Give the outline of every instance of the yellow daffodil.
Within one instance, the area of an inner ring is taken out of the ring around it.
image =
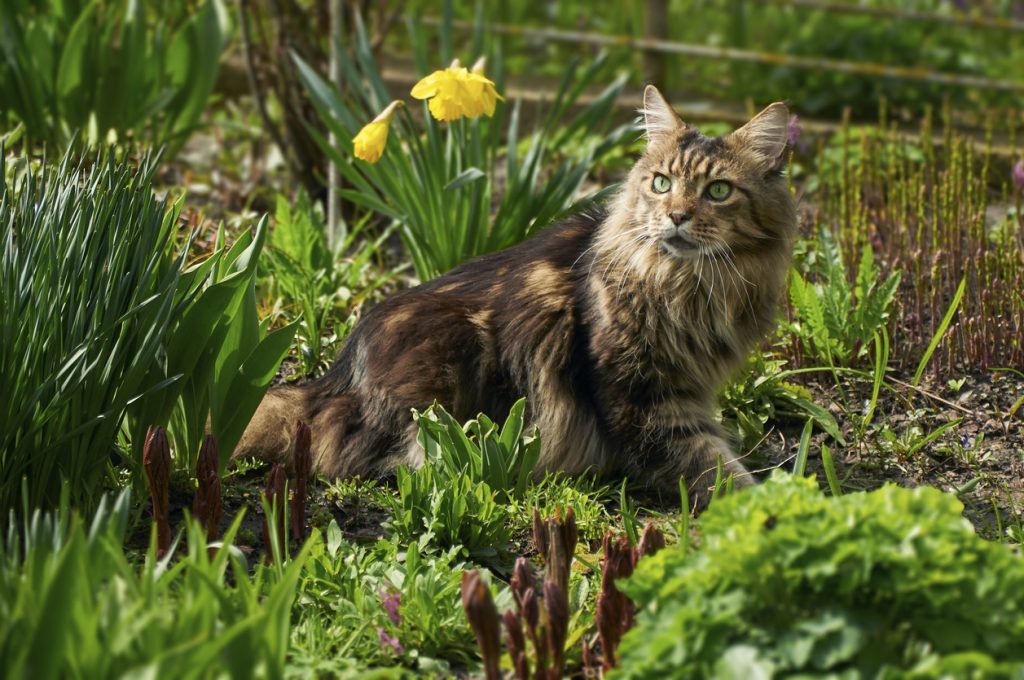
[[[471,72],[461,65],[457,59],[447,69],[435,71],[422,79],[412,88],[411,95],[416,99],[430,99],[428,106],[431,113],[438,120],[449,121],[464,117],[474,118],[484,114],[493,115],[497,99],[504,99],[497,93],[493,82],[483,75],[484,60],[480,59]]]
[[[390,103],[374,120],[363,127],[353,139],[354,153],[356,157],[370,163],[376,163],[381,157],[385,148],[388,136],[390,121],[397,107],[403,105],[403,101],[397,100]]]

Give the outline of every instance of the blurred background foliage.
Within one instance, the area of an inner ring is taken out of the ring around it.
[[[648,36],[667,41],[772,54],[917,68],[923,71],[981,76],[993,79],[1015,79],[1024,55],[1024,4],[1018,0],[904,0],[840,0],[836,2],[804,2],[789,0],[625,0],[616,3],[506,2],[495,4],[487,18],[510,25],[639,38]],[[938,106],[949,95],[955,105],[1020,105],[1020,95],[954,90],[939,85],[879,77],[878,73],[849,74],[774,63],[745,63],[712,56],[704,58],[668,54],[656,70],[644,74],[684,101],[688,98],[766,102],[784,100],[803,113],[835,116],[848,106],[859,119],[876,116],[880,97],[896,108],[906,107],[919,115],[926,105]],[[564,55],[579,53],[573,45],[524,34],[507,57],[510,72],[557,74]],[[644,72],[644,54],[639,49],[623,56],[638,74]],[[474,2],[456,2],[456,14],[465,20],[472,17]],[[964,16],[989,20],[970,25]],[[651,25],[653,11],[658,23]],[[415,3],[426,8],[432,3]]]

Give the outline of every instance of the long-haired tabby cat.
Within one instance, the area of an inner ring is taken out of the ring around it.
[[[439,278],[397,294],[370,310],[355,328],[335,364],[322,378],[304,386],[271,389],[244,436],[236,454],[281,459],[297,418],[312,426],[315,465],[322,474],[339,477],[384,475],[399,464],[419,465],[423,458],[410,412],[438,401],[461,420],[482,411],[500,417],[520,395],[527,398],[529,420],[539,426],[543,443],[539,469],[624,475],[672,491],[683,474],[697,506],[706,503],[719,460],[740,486],[752,481],[721,432],[713,414],[717,391],[747,353],[773,326],[788,267],[796,222],[794,201],[781,171],[787,138],[788,111],[782,103],[773,103],[740,129],[722,138],[710,138],[682,122],[654,86],[647,86],[643,112],[648,144],[613,202],[600,213],[572,216],[513,248],[471,260]]]

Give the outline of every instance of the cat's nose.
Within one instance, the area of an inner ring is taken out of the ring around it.
[[[670,218],[674,224],[678,226],[692,218],[692,213],[688,211],[687,212],[681,211],[673,211],[668,214]]]

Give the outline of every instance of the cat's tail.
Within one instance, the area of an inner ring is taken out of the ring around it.
[[[288,459],[292,449],[297,421],[302,420],[308,423],[307,410],[308,386],[281,386],[270,389],[264,397],[247,427],[244,431],[231,458],[255,457],[272,463],[282,463],[290,467],[293,462]]]

